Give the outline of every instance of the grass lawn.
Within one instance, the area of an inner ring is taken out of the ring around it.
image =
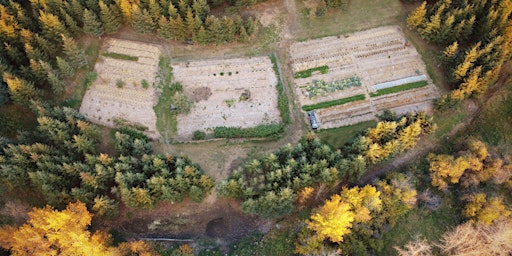
[[[97,75],[94,71],[94,66],[98,57],[101,45],[101,41],[98,39],[90,37],[84,37],[80,39],[85,45],[85,51],[89,65],[85,68],[80,69],[75,71],[75,75],[69,79],[70,83],[71,90],[66,91],[64,105],[71,107],[76,109],[80,107],[83,98],[87,89],[95,80]]]
[[[341,148],[344,144],[349,142],[359,133],[368,129],[376,126],[377,122],[373,120],[369,121],[363,122],[356,124],[337,128],[327,129],[323,129],[318,132],[317,135],[321,140],[322,142],[326,143],[334,149]]]
[[[443,111],[441,112],[437,110],[434,114],[434,121],[437,125],[437,129],[435,132],[436,138],[441,139],[449,132],[459,123],[463,121],[466,118],[467,114],[465,110],[459,106],[452,109]]]
[[[308,18],[303,14],[305,6],[303,0],[296,0],[296,4],[301,20],[301,28],[297,39],[303,40],[347,33],[381,26],[398,24],[405,15],[406,11],[403,7],[399,0],[366,0],[350,1],[348,5],[342,10],[329,10],[324,17],[316,17],[314,14],[315,10],[311,9],[311,16]]]
[[[494,146],[498,147],[498,149],[504,151],[503,153],[507,153],[512,154],[512,79],[509,79],[508,83],[490,99],[485,102],[479,115],[474,120],[467,130],[471,134]]]

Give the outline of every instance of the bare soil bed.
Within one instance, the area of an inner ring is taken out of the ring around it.
[[[208,132],[213,128],[222,126],[248,128],[263,124],[280,123],[280,115],[277,106],[277,92],[276,87],[278,79],[274,72],[270,58],[266,56],[258,57],[207,60],[181,62],[173,62],[172,65],[175,82],[180,82],[183,87],[183,93],[194,102],[189,114],[180,114],[177,118],[177,132],[173,140],[178,141],[190,140],[194,131],[198,130]]]
[[[387,26],[354,33],[295,43],[290,48],[290,64],[294,73],[323,66],[328,66],[328,71],[324,74],[316,70],[310,77],[294,79],[296,95],[302,105],[310,105],[361,94],[365,94],[366,100],[317,110],[317,114],[320,124],[320,128],[333,128],[374,119],[376,115],[385,109],[389,109],[401,113],[412,111],[430,111],[432,107],[432,101],[440,95],[437,89],[428,76],[426,69],[417,51],[405,38],[400,28],[396,26]],[[370,98],[370,93],[375,92],[374,85],[406,78],[414,77],[419,75],[425,75],[428,82],[427,86],[415,89]],[[321,95],[313,95],[305,89],[314,83],[314,80],[322,80],[328,83],[339,81],[357,76],[361,81],[361,85]]]
[[[90,88],[86,92],[80,108],[80,112],[93,122],[110,127],[114,126],[114,120],[118,119],[122,119],[134,124],[140,124],[148,128],[146,134],[151,138],[156,139],[160,136],[156,128],[156,117],[153,108],[157,101],[157,93],[152,85],[158,70],[158,64],[161,51],[158,46],[146,43],[109,38],[104,40],[102,51],[104,53],[114,53],[127,55],[137,57],[137,61],[114,58],[100,55],[94,69],[97,74],[97,78]],[[147,80],[147,89],[142,86],[143,80]]]

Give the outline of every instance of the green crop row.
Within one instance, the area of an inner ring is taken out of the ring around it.
[[[378,92],[370,93],[370,97],[375,97],[384,95],[398,92],[426,86],[428,82],[424,80],[423,81],[419,81],[405,84],[388,88],[386,88],[376,91]]]
[[[213,136],[216,138],[278,138],[280,134],[284,132],[284,126],[281,122],[280,124],[267,124],[259,125],[255,127],[251,128],[229,127],[215,127],[213,131]]]
[[[136,56],[134,56],[123,54],[111,52],[106,52],[101,54],[104,56],[109,57],[116,59],[126,60],[133,61],[138,61],[138,57]]]
[[[365,99],[365,95],[363,94],[358,94],[360,95],[350,96],[352,97],[343,98],[331,101],[321,102],[317,104],[311,105],[305,105],[301,108],[305,111],[309,111],[317,109],[325,108],[344,104]]]
[[[322,80],[313,80],[313,83],[308,85],[305,90],[309,93],[309,97],[312,98],[315,96],[320,95],[324,96],[325,94],[350,88],[351,87],[358,87],[362,85],[361,80],[358,76],[356,76],[334,81],[328,83]]]
[[[298,72],[294,74],[294,78],[306,78],[311,76],[314,71],[320,71],[322,74],[326,74],[328,72],[329,68],[327,65],[322,65],[324,66],[321,66],[305,70],[301,71]]]

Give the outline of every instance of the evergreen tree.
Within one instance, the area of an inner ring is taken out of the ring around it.
[[[84,26],[83,28],[84,32],[90,34],[94,36],[100,37],[103,33],[104,32],[102,24],[94,12],[87,9],[85,9],[84,12],[83,23],[84,21]]]
[[[242,43],[247,43],[249,41],[249,37],[245,29],[246,28],[242,26],[240,30],[239,36],[238,37],[238,41]]]
[[[232,18],[226,17],[223,20],[223,26],[222,24],[223,30],[223,38],[225,42],[231,42],[235,41],[236,37],[236,27],[234,23]]]
[[[191,9],[190,8],[187,12],[185,19],[185,26],[187,34],[186,35],[186,39],[192,39],[192,38],[196,33],[201,26],[201,24],[196,22],[197,21],[192,13]]]
[[[174,5],[172,1],[171,0],[168,7],[168,11],[170,19],[173,18],[171,19],[175,19],[177,18],[179,14],[177,9]]]
[[[172,28],[174,39],[178,40],[179,41],[184,41],[186,38],[187,33],[185,25],[181,16],[179,14],[176,19],[173,19],[169,21]]]
[[[209,14],[210,10],[209,6],[206,0],[193,0],[192,3],[192,8],[194,15],[199,17],[203,22]]]
[[[157,1],[158,0],[149,0],[148,7],[149,5],[149,12],[155,23],[159,21],[160,17],[163,15],[163,11],[161,6],[160,5]]]
[[[103,1],[99,1],[100,13],[100,18],[104,28],[105,32],[109,34],[117,32],[121,24],[121,19],[120,14],[115,11],[114,11],[115,6],[113,5],[107,6]]]
[[[66,28],[56,15],[49,13],[47,13],[41,10],[40,12],[39,10],[39,20],[42,28],[42,32],[45,38],[51,41],[56,43],[60,43],[61,41],[61,34],[68,36],[70,35]]]
[[[407,26],[412,29],[416,29],[426,22],[425,16],[427,12],[426,7],[427,2],[425,0],[421,5],[414,10],[407,18]]]
[[[66,25],[66,26],[71,34],[72,35],[76,35],[80,32],[80,28],[74,19],[67,13],[65,13],[64,9],[61,9],[61,13],[64,12],[63,17],[64,15],[64,21]]]
[[[41,93],[35,88],[34,84],[19,78],[11,74],[5,73],[4,72],[3,77],[4,81],[7,85],[13,101],[21,105],[27,105],[31,102],[29,101],[38,99]]]
[[[140,33],[153,33],[156,28],[156,25],[147,9],[143,9],[141,12],[139,8],[135,8],[133,12],[133,22],[132,24],[135,31],[135,32]]]
[[[68,77],[72,77],[74,74],[74,70],[70,63],[68,62],[64,59],[58,56],[57,55],[56,60],[57,66],[61,74]]]
[[[157,33],[159,37],[169,40],[173,38],[173,33],[171,23],[163,16],[161,16],[160,21],[159,19]]]
[[[193,40],[194,42],[205,45],[210,43],[209,37],[207,32],[203,25],[201,26],[198,32],[194,35]]]
[[[85,8],[84,7],[81,3],[80,0],[70,0],[70,3],[67,11],[79,25],[82,24],[83,24],[83,12]]]
[[[88,64],[87,59],[87,57],[84,50],[79,47],[73,39],[64,35],[62,35],[63,46],[63,50],[67,60],[75,70],[85,66]]]

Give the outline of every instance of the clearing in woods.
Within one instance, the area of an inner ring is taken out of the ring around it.
[[[190,140],[195,130],[207,132],[216,127],[235,127],[248,128],[263,124],[280,123],[280,115],[277,106],[277,92],[276,87],[278,79],[273,69],[273,64],[268,56],[255,57],[176,62],[172,62],[174,81],[182,84],[184,93],[193,103],[190,113],[177,115],[177,133],[174,138],[175,141],[181,141]]]
[[[400,114],[412,111],[432,111],[432,100],[440,95],[428,75],[425,67],[415,48],[406,40],[399,27],[395,26],[389,26],[364,31],[302,42],[296,42],[290,46],[290,61],[292,70],[295,75],[295,90],[296,96],[302,106],[313,106],[319,103],[338,100],[351,97],[359,99],[348,103],[332,106],[321,106],[316,111],[321,128],[333,128],[375,119],[377,114],[388,108]],[[386,94],[374,95],[378,90],[407,84],[420,81],[425,81],[426,86]]]
[[[157,92],[152,85],[158,70],[158,62],[162,51],[158,46],[146,43],[109,38],[104,41],[102,50],[95,67],[97,78],[90,88],[86,92],[79,111],[93,122],[110,127],[114,127],[116,120],[122,120],[145,126],[147,129],[145,133],[154,140],[160,137],[156,127],[156,117],[153,108],[158,98]]]

